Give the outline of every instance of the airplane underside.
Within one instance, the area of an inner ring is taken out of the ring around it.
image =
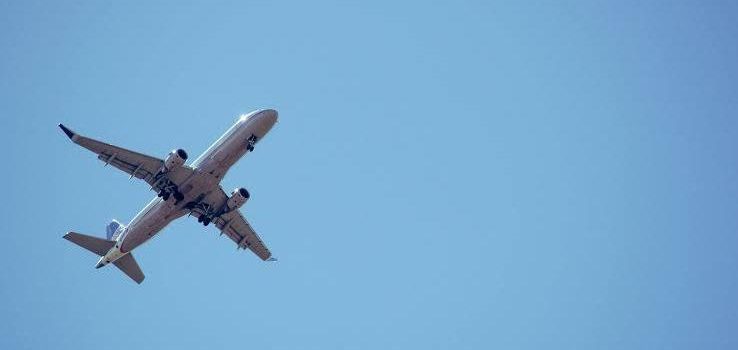
[[[198,222],[206,226],[212,223],[220,231],[220,236],[226,236],[237,245],[237,250],[243,249],[251,251],[263,260],[275,260],[268,249],[238,209],[250,199],[250,193],[244,188],[237,188],[228,195],[219,184],[233,164],[248,153],[253,151],[257,142],[261,140],[276,122],[278,113],[272,110],[258,110],[239,118],[233,126],[190,165],[186,165],[188,154],[182,149],[174,149],[163,160],[85,137],[60,124],[62,131],[75,143],[97,154],[98,159],[148,184],[157,195],[125,226],[113,220],[107,227],[107,239],[71,232],[67,233],[64,238],[100,256],[96,269],[112,263],[137,283],[142,283],[144,275],[131,253],[135,249],[152,238],[174,220],[188,214],[197,218]]]

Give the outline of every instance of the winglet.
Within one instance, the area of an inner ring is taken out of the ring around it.
[[[273,257],[271,257],[268,259],[266,260],[272,262],[277,261],[277,258]]]
[[[62,130],[73,142],[76,135],[73,131],[66,127],[62,124],[61,123],[57,125],[62,129]]]

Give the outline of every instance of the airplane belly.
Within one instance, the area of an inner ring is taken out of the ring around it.
[[[218,163],[219,167],[225,169],[229,168],[239,159],[246,153],[246,148],[247,141],[241,142],[234,142],[220,149],[218,153],[215,155],[214,160]]]
[[[170,201],[164,201],[159,198],[156,198],[133,219],[124,232],[120,248],[122,252],[129,252],[147,241],[158,233],[172,221],[186,214],[188,212],[176,206]]]

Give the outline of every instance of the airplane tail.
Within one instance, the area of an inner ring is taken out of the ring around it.
[[[115,241],[82,234],[74,232],[70,232],[62,237],[73,243],[94,253],[99,256],[105,256],[111,248],[115,245]],[[144,280],[145,276],[135,260],[132,254],[130,252],[112,263],[119,269],[136,282],[140,284]],[[112,226],[115,223],[121,225],[114,220],[108,227]]]
[[[106,236],[108,240],[110,240],[115,241],[122,232],[125,227],[125,225],[121,224],[121,223],[114,219],[106,226]]]

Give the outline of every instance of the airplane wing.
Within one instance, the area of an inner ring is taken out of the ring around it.
[[[248,248],[262,260],[271,260],[271,253],[264,243],[252,227],[238,210],[234,210],[225,213],[213,219],[212,223],[234,242],[237,244],[237,249],[244,249]],[[222,208],[226,203],[229,197],[221,187],[219,191],[215,191],[203,199],[211,208]],[[194,210],[191,215],[199,218],[202,212]]]
[[[153,187],[157,184],[158,180],[157,175],[165,162],[161,159],[146,155],[79,135],[60,123],[59,126],[70,139],[75,143],[89,150],[98,155],[98,159],[121,170],[129,175],[143,180]],[[193,170],[186,166],[182,166],[167,175],[167,178],[174,183],[180,183],[190,175],[192,174]]]

